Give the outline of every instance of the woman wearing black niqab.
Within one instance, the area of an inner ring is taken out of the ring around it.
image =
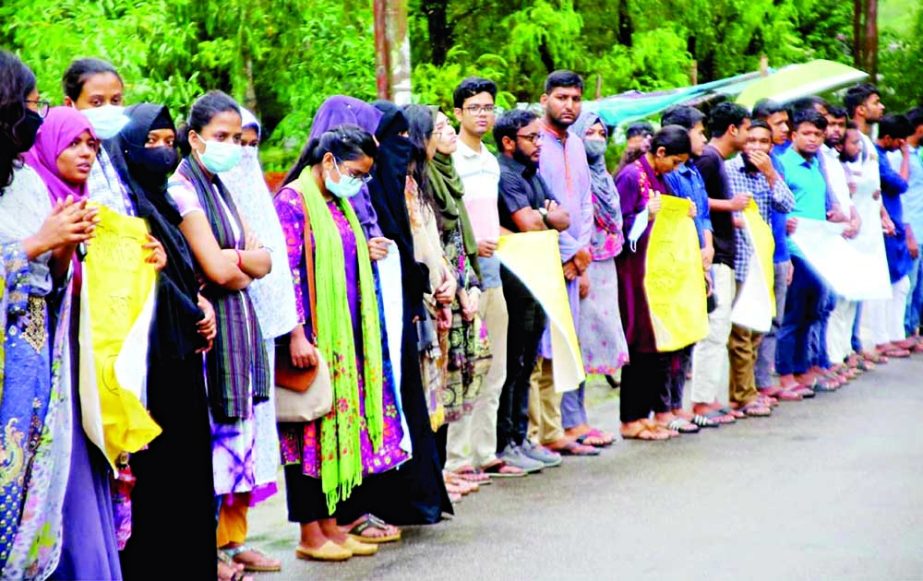
[[[158,278],[155,318],[151,329],[147,385],[147,406],[151,415],[164,431],[144,450],[131,456],[131,465],[136,481],[132,494],[132,534],[120,557],[123,575],[126,579],[150,577],[153,556],[162,554],[166,547],[173,562],[181,563],[186,577],[198,579],[214,579],[216,575],[216,526],[211,441],[207,399],[200,351],[208,346],[209,331],[200,327],[206,315],[200,307],[211,308],[200,299],[190,251],[178,227],[181,216],[166,195],[167,179],[177,167],[178,155],[173,146],[146,147],[151,131],[170,130],[176,133],[169,111],[161,105],[141,104],[126,109],[130,121],[118,136],[106,142],[105,146],[134,203],[138,215],[147,220],[153,236],[161,241],[168,258],[167,265]]]
[[[404,195],[407,171],[413,147],[406,136],[408,123],[399,107],[387,101],[377,101],[373,105],[384,113],[374,134],[379,143],[379,154],[373,170],[373,179],[368,185],[371,199],[383,236],[395,242],[400,252],[403,289],[403,323],[400,385],[403,409],[411,437],[413,458],[398,469],[369,478],[360,495],[345,504],[340,515],[341,522],[351,522],[365,513],[371,513],[389,523],[398,525],[431,524],[439,521],[444,513],[452,513],[452,507],[446,491],[434,433],[431,427],[422,384],[417,334],[414,320],[423,316],[423,294],[428,286],[428,272],[425,266],[415,263],[413,241]]]

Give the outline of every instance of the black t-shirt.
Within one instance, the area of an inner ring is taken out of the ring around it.
[[[706,145],[702,155],[693,161],[702,176],[709,199],[728,200],[732,198],[725,169],[724,160],[719,151],[713,145]],[[718,264],[723,264],[733,268],[735,257],[735,230],[733,222],[733,213],[711,211],[711,217],[715,255],[713,263]]]
[[[499,155],[500,174],[498,202],[499,219],[501,226],[513,232],[520,231],[512,219],[512,215],[519,210],[526,208],[538,209],[544,206],[545,200],[555,200],[542,178],[538,175],[536,166],[529,167],[506,155]]]

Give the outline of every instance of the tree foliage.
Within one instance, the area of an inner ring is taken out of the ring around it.
[[[776,66],[820,57],[850,63],[853,51],[851,33],[852,3],[840,0],[487,0],[407,0],[412,53],[414,100],[452,109],[451,94],[459,80],[474,73],[494,79],[502,89],[497,102],[503,107],[538,100],[545,75],[556,68],[571,68],[585,76],[589,95],[671,88],[688,84],[695,63],[699,83],[756,69],[763,54]],[[194,99],[208,89],[224,89],[260,115],[280,156],[270,156],[270,165],[286,164],[307,134],[314,113],[325,97],[343,92],[367,100],[375,97],[375,54],[371,0],[57,0],[51,3],[29,0],[4,0],[0,6],[0,46],[16,51],[37,73],[41,92],[55,103],[61,100],[60,78],[72,58],[95,55],[113,62],[125,78],[129,102],[153,101],[166,103],[177,117],[183,117]],[[907,71],[921,70],[923,50],[923,14],[910,34],[882,42],[883,83],[894,88],[893,103],[908,104],[920,98],[921,87]]]

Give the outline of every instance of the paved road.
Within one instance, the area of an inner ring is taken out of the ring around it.
[[[282,496],[253,511],[251,541],[285,560],[283,573],[261,576],[259,581],[293,579],[681,579],[923,579],[923,356],[912,360],[893,363],[835,393],[819,395],[815,400],[782,405],[770,420],[754,419],[664,443],[621,442],[598,458],[572,459],[542,475],[494,484],[461,501],[455,519],[433,526],[407,529],[402,543],[384,547],[377,556],[336,564],[307,563],[293,558],[298,528],[286,522]],[[591,415],[606,428],[616,429],[618,404],[613,392],[601,385],[593,386]]]

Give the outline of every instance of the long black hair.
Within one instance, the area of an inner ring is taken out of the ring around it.
[[[178,128],[176,142],[182,156],[185,157],[191,155],[191,147],[188,137],[190,129],[200,135],[203,128],[208,125],[216,115],[226,112],[236,112],[240,117],[240,107],[235,100],[222,91],[213,90],[198,98],[192,106],[187,121]]]
[[[368,132],[354,125],[344,124],[327,131],[317,138],[309,140],[303,148],[299,158],[286,175],[282,183],[287,185],[296,180],[305,168],[319,164],[327,153],[331,153],[337,161],[353,161],[365,156],[374,159],[378,153],[378,148],[372,135]]]
[[[408,170],[418,185],[418,196],[422,208],[431,210],[434,214],[438,215],[438,210],[433,192],[429,184],[427,168],[429,161],[427,157],[428,145],[432,137],[435,125],[435,112],[432,108],[422,105],[406,105],[402,109],[408,123],[408,137],[413,147],[413,151]]]
[[[23,151],[16,133],[17,126],[24,120],[26,113],[26,99],[36,86],[36,79],[31,70],[14,55],[6,51],[0,50],[0,195],[12,182],[13,170],[21,165],[20,155]]]

